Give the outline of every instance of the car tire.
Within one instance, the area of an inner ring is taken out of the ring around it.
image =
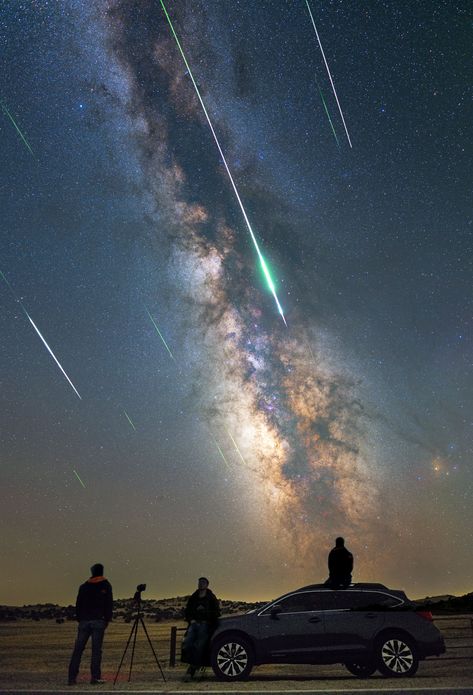
[[[367,678],[374,674],[377,669],[376,664],[368,662],[365,663],[361,662],[350,662],[344,664],[348,671],[354,675],[359,678]]]
[[[242,637],[229,635],[228,637],[223,636],[216,639],[211,648],[211,665],[214,673],[218,680],[229,681],[245,680],[249,675],[254,664],[253,650],[249,642]]]
[[[379,670],[384,676],[397,678],[414,676],[418,668],[419,660],[415,643],[413,639],[399,634],[393,633],[384,635],[379,641],[377,648],[377,665]]]

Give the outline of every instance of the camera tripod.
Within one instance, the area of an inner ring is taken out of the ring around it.
[[[126,645],[117,671],[113,683],[115,685],[127,651],[133,637],[130,666],[129,669],[128,683],[131,681],[131,677],[133,665],[136,642],[139,624],[141,624],[154,657],[164,682],[166,682],[166,679],[157,655],[153,646],[143,619],[143,613],[141,607],[141,592],[147,588],[145,584],[138,585],[133,600],[137,607],[137,613]]]

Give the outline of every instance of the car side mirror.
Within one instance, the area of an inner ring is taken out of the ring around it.
[[[282,610],[281,606],[277,605],[279,606],[275,606],[271,609],[270,614],[271,619],[276,620],[278,620],[278,616],[282,611]]]

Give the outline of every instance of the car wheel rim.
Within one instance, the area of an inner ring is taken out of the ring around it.
[[[404,641],[397,639],[392,639],[386,642],[385,642],[382,648],[382,658],[383,662],[392,672],[401,674],[407,672],[411,669],[414,662],[414,656],[410,647]]]
[[[242,674],[248,663],[248,655],[246,649],[240,644],[236,642],[225,643],[218,651],[217,656],[217,664],[219,669],[225,676],[236,677]]]

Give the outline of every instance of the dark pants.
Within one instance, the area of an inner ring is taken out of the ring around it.
[[[94,620],[84,620],[79,622],[77,638],[71,658],[69,668],[69,681],[76,680],[79,670],[82,654],[90,636],[92,637],[91,674],[91,678],[99,680],[101,677],[101,668],[102,646],[106,623],[104,619],[98,619]]]
[[[184,639],[184,643],[183,647],[187,655],[188,661],[190,665],[198,668],[203,665],[204,655],[210,636],[210,629],[208,623],[204,622],[192,622],[189,627],[186,635]]]

